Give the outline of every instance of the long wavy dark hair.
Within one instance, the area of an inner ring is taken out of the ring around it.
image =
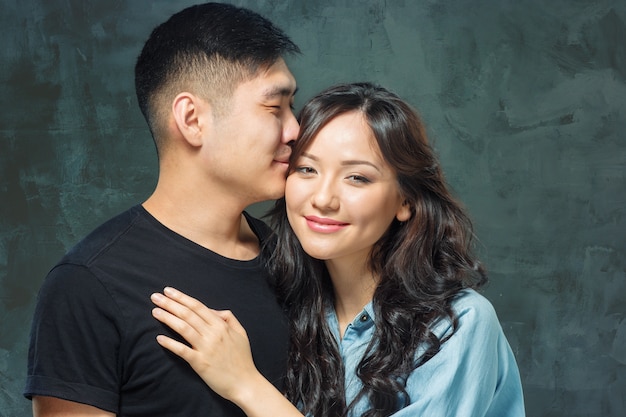
[[[451,306],[452,299],[464,288],[478,288],[487,281],[484,269],[471,250],[473,234],[470,220],[447,187],[441,168],[427,139],[424,127],[415,110],[393,93],[367,82],[334,86],[318,94],[305,105],[299,116],[301,127],[299,140],[295,143],[291,158],[292,166],[328,122],[339,115],[355,111],[363,114],[375,137],[384,159],[395,171],[400,192],[411,208],[411,218],[405,222],[394,220],[386,232],[373,247],[369,261],[369,269],[380,279],[373,298],[376,326],[375,334],[356,371],[364,387],[352,404],[346,404],[343,367],[337,344],[326,321],[327,310],[333,308],[333,288],[324,262],[310,257],[304,251],[287,220],[284,198],[278,201],[270,213],[270,221],[277,235],[277,246],[270,256],[269,266],[277,280],[277,291],[288,312],[291,329],[289,363],[285,395],[306,414],[323,417],[346,416],[355,402],[365,396],[371,407],[363,416],[370,417],[388,416],[411,402],[405,388],[406,380],[411,372],[437,354],[446,339],[440,340],[431,330],[433,323],[441,319],[448,319],[456,330],[457,320]]]

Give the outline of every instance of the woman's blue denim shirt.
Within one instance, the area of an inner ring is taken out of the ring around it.
[[[464,290],[454,301],[452,307],[458,317],[459,325],[454,335],[443,344],[439,352],[426,363],[413,371],[407,379],[406,390],[410,397],[410,404],[393,415],[397,417],[521,417],[525,415],[520,375],[514,356],[491,303],[484,297],[473,290]],[[348,404],[355,398],[362,386],[360,379],[356,376],[356,369],[374,333],[376,322],[371,302],[348,326],[341,340],[339,333],[338,321],[334,309],[326,317],[337,341],[345,368],[346,400]],[[433,325],[433,332],[442,338],[453,330],[450,321],[446,320]],[[367,400],[362,398],[351,411],[350,417],[360,417],[369,407]]]

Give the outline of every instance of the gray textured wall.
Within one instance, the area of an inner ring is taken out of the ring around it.
[[[297,105],[320,89],[338,81],[373,80],[394,89],[420,109],[450,181],[473,215],[492,282],[486,293],[495,306],[520,365],[529,416],[626,416],[626,293],[625,262],[626,2],[570,0],[390,0],[244,1],[235,1],[265,14],[291,34],[305,54],[290,64],[301,86]],[[29,326],[37,290],[49,267],[91,228],[147,196],[156,181],[156,155],[136,103],[132,84],[134,59],[152,27],[192,1],[50,0],[0,0],[1,69],[0,73],[0,417],[27,416],[31,404],[21,397]]]

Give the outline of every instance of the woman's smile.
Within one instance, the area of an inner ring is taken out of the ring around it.
[[[323,218],[315,216],[305,216],[307,224],[312,231],[322,233],[333,233],[343,229],[349,225],[348,223],[342,222],[337,221],[329,218]]]

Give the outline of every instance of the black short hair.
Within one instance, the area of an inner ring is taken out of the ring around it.
[[[284,55],[300,53],[299,49],[284,32],[260,15],[248,9],[220,3],[206,3],[189,7],[175,14],[154,29],[145,44],[135,66],[135,86],[139,106],[159,147],[158,139],[155,134],[158,130],[160,97],[168,107],[176,93],[187,90],[201,94],[209,101],[217,97],[228,98],[237,85],[246,78],[251,78],[259,69],[270,66]],[[219,103],[212,103],[219,107]]]

